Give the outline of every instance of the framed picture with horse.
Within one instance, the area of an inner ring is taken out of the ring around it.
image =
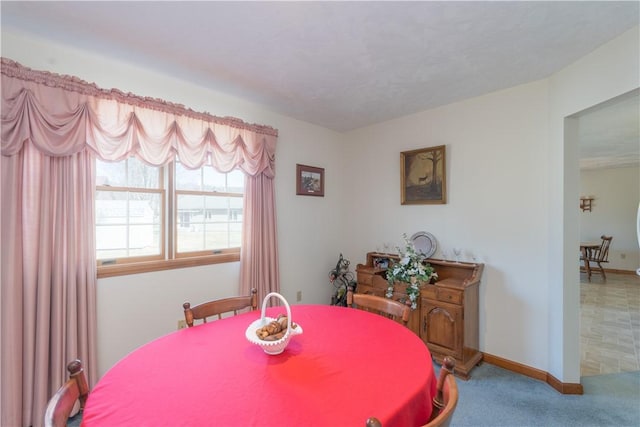
[[[401,205],[429,204],[446,204],[446,147],[442,145],[433,147],[418,149],[409,151],[401,152],[400,157],[401,179]]]
[[[324,168],[315,167],[301,164],[296,164],[296,195],[320,196],[324,197]]]

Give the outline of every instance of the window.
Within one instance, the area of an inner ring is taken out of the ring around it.
[[[196,254],[200,255],[221,253],[225,250],[231,248],[239,248],[241,244],[243,208],[244,174],[240,171],[233,171],[226,174],[218,172],[211,167],[206,167],[196,170],[189,170],[176,161],[175,185],[176,203],[176,256],[181,257]]]
[[[165,215],[165,191],[163,187],[163,179],[162,169],[151,167],[131,157],[121,162],[112,163],[97,161],[96,168],[96,199],[95,203],[96,243],[96,257],[100,264],[114,263],[122,258],[133,261],[164,258],[163,231],[162,225]]]
[[[238,260],[241,245],[242,231],[244,184],[244,173],[238,170],[222,174],[209,165],[196,170],[189,170],[177,160],[164,167],[150,166],[134,158],[129,158],[120,162],[106,162],[96,159],[96,253],[99,277],[122,274]]]

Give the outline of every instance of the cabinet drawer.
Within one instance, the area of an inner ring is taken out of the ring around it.
[[[458,304],[462,304],[462,292],[450,289],[438,288],[437,291],[437,299],[440,301],[453,303]]]
[[[357,276],[357,280],[358,284],[372,285],[372,280],[373,274],[358,272]]]
[[[432,285],[425,285],[421,291],[421,297],[424,298],[435,300],[437,299],[437,293],[436,286]]]
[[[429,285],[424,287],[421,291],[421,297],[423,298],[457,304],[462,304],[463,298],[463,292],[458,290],[443,288],[436,286]]]

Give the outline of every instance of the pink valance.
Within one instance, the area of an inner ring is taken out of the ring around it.
[[[170,162],[177,154],[184,165],[194,169],[209,163],[223,173],[237,168],[252,176],[262,174],[273,179],[275,168],[275,149],[278,131],[272,127],[246,123],[239,119],[228,117],[223,118],[191,110],[180,105],[153,98],[142,97],[114,89],[106,90],[71,76],[64,76],[44,71],[32,70],[6,58],[2,58],[2,156],[12,156],[19,152],[28,140],[39,150],[51,156],[68,156],[88,148],[103,160],[117,161],[133,155],[149,164],[159,166]]]

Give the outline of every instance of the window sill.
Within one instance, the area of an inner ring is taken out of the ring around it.
[[[164,260],[151,261],[135,263],[110,265],[97,267],[97,278],[102,278],[126,275],[143,273],[191,267],[214,264],[232,262],[236,262],[240,260],[240,256],[239,252],[235,252],[211,256],[206,256]]]

